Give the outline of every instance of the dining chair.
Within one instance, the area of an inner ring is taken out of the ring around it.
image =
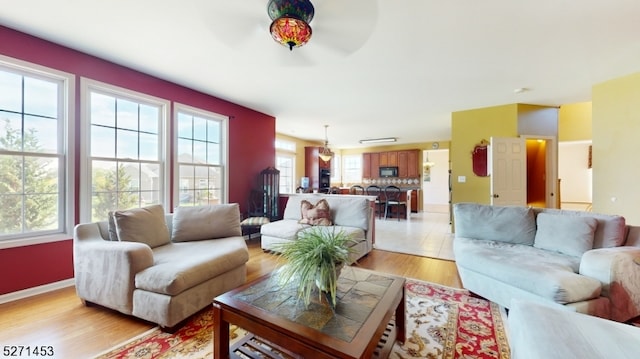
[[[403,213],[405,218],[408,218],[407,209],[407,204],[406,200],[402,200],[401,195],[401,190],[398,186],[390,185],[384,188],[384,191],[386,200],[385,209],[385,213],[384,217],[387,218],[390,213],[393,217],[393,207],[395,207],[395,214],[399,222],[400,219],[400,209],[402,208],[404,212]]]

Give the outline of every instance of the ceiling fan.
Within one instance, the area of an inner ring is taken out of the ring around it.
[[[239,1],[211,0],[206,11],[211,12],[206,15],[206,23],[214,38],[226,45],[240,60],[257,61],[279,65],[312,65],[345,58],[359,49],[366,43],[373,31],[378,19],[378,2],[371,0],[311,0],[316,13],[309,24],[312,29],[312,36],[308,43],[291,51],[275,42],[270,33],[270,25],[272,21],[267,11],[268,0],[245,0]]]

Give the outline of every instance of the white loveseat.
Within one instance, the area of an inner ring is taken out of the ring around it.
[[[508,308],[513,299],[525,300],[550,305],[561,306],[579,312],[620,321],[624,321],[640,315],[640,265],[636,262],[640,257],[640,250],[637,246],[639,227],[627,226],[623,217],[619,216],[564,210],[493,206],[470,203],[459,203],[454,205],[455,236],[454,249],[456,264],[464,287],[477,294]]]
[[[74,229],[74,266],[77,295],[88,304],[94,303],[156,323],[169,332],[184,320],[201,309],[211,304],[214,297],[243,284],[246,279],[246,265],[249,255],[245,241],[241,234],[239,208],[237,204],[224,204],[212,206],[188,207],[177,207],[173,214],[166,215],[162,207],[158,205],[124,211],[115,211],[109,221],[79,224]]]
[[[374,207],[376,197],[363,195],[303,194],[295,194],[289,196],[282,219],[261,226],[261,246],[263,250],[275,251],[278,243],[296,240],[299,232],[310,229],[311,225],[299,223],[302,218],[301,203],[305,200],[314,205],[324,198],[328,202],[330,209],[332,226],[315,226],[327,230],[343,231],[351,236],[355,241],[351,258],[351,263],[356,261],[370,252],[373,248],[375,228],[375,220]]]

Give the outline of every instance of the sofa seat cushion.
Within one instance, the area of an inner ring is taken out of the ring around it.
[[[135,288],[173,296],[244,264],[248,261],[249,255],[244,239],[240,237],[230,237],[220,239],[188,242],[172,243],[153,249],[154,265],[138,273],[135,277]]]
[[[261,235],[266,236],[285,239],[292,240],[296,239],[299,231],[305,228],[310,228],[310,225],[302,224],[298,223],[298,220],[288,219],[283,219],[266,224],[261,227]]]
[[[499,281],[561,304],[571,303],[596,298],[601,294],[601,283],[596,279],[577,274],[579,267],[579,258],[530,246],[494,241],[487,241],[461,237],[456,237],[454,241],[454,252],[457,265],[485,275]]]

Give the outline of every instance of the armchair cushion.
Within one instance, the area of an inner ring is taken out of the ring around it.
[[[113,214],[116,226],[117,236],[120,241],[137,242],[144,243],[153,248],[170,243],[170,238],[168,228],[166,224],[164,210],[161,205],[152,205],[150,206],[120,211],[115,211]]]
[[[222,204],[210,206],[175,207],[172,224],[172,242],[181,242],[210,239],[238,236],[242,235],[240,224],[240,213],[238,203]]]
[[[597,219],[590,217],[569,216],[540,213],[537,217],[537,229],[534,243],[534,247],[562,253],[576,257],[581,257],[587,251],[593,248],[594,235],[597,225]]]

